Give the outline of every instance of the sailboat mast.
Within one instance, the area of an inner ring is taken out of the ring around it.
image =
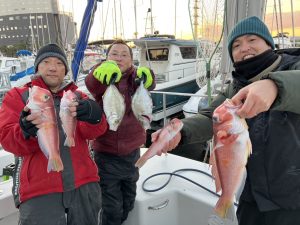
[[[134,8],[135,22],[135,30],[134,35],[136,40],[137,38],[138,33],[137,28],[137,9],[135,8],[137,8],[136,4],[136,0],[134,0]]]
[[[153,21],[152,8],[152,0],[150,0],[150,7],[151,11],[150,11],[151,25],[151,34],[154,34],[153,27]]]
[[[193,6],[194,14],[194,36],[197,40],[199,36],[198,35],[198,27],[199,23],[198,22],[199,16],[198,12],[199,8],[199,0],[195,0],[194,3],[194,8]]]

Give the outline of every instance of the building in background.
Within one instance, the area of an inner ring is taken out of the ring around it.
[[[60,9],[59,0],[0,0],[0,46],[15,45],[15,44],[24,43],[30,49],[34,51],[45,44],[54,42],[65,48],[71,44],[75,44],[76,28],[71,12],[65,12]]]

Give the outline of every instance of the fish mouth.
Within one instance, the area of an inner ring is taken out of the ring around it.
[[[142,114],[144,115],[141,115],[141,116],[150,122],[151,120],[150,116],[146,115]]]

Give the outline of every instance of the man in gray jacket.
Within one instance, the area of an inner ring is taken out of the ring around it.
[[[228,50],[235,69],[232,73],[233,81],[224,92],[218,95],[212,102],[209,108],[200,111],[198,115],[182,120],[184,126],[181,132],[174,137],[162,150],[162,152],[170,151],[178,145],[196,142],[204,142],[211,139],[213,133],[212,124],[212,112],[217,107],[227,98],[231,98],[236,105],[243,104],[237,113],[241,117],[246,119],[252,144],[253,152],[247,162],[247,178],[244,189],[240,198],[237,213],[239,225],[292,225],[299,224],[300,218],[300,95],[299,91],[300,83],[300,51],[295,49],[288,54],[284,51],[278,52],[274,51],[275,46],[271,35],[265,24],[258,17],[249,17],[239,22],[233,29],[228,37]],[[159,136],[159,131],[153,134],[153,141]]]

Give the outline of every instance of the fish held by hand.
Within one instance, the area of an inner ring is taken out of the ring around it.
[[[174,138],[177,133],[182,129],[183,125],[182,121],[176,118],[175,118],[171,120],[169,124],[162,128],[157,139],[153,142],[149,148],[139,159],[136,163],[135,166],[139,168],[141,168],[146,162],[149,159],[156,155],[161,155],[163,150],[172,138]]]
[[[40,147],[42,151],[48,160],[48,164],[47,168],[47,172],[54,171],[58,172],[63,170],[63,164],[60,156],[59,145],[59,133],[57,123],[57,119],[52,94],[48,90],[41,88],[37,86],[33,86],[33,87],[29,89],[29,95],[28,102],[26,106],[30,109],[32,114],[37,113],[41,116],[42,123],[38,125],[38,129],[37,133],[38,141]]]
[[[221,218],[231,219],[233,221],[235,216],[234,203],[235,197],[239,197],[237,192],[243,188],[246,177],[246,168],[247,160],[252,151],[252,148],[249,136],[248,129],[245,119],[240,118],[235,112],[242,106],[235,106],[230,99],[226,99],[213,113],[213,150],[210,157],[210,164],[212,167],[212,174],[215,179],[216,191],[218,192],[222,191],[221,195],[215,207],[216,214]]]
[[[62,122],[62,125],[66,138],[64,145],[70,147],[76,146],[75,145],[75,138],[74,140],[77,121],[76,117],[72,116],[69,107],[74,105],[74,102],[77,102],[77,97],[75,93],[70,90],[69,90],[65,92],[64,93],[60,103],[60,110],[59,115]]]

